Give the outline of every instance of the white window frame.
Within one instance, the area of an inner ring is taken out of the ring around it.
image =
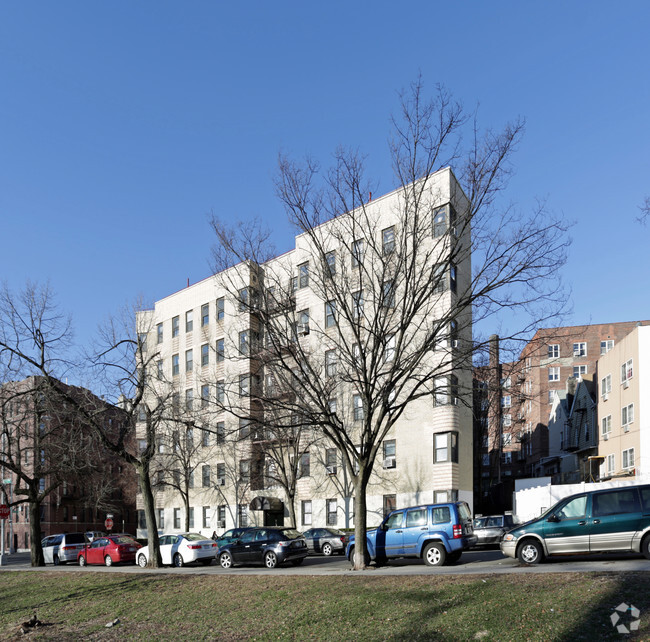
[[[635,448],[631,447],[622,451],[621,455],[622,457],[622,470],[628,470],[634,468],[635,464]]]
[[[548,358],[559,358],[560,356],[560,345],[558,344],[549,344],[548,347]]]
[[[621,426],[625,433],[629,430],[629,425],[634,422],[634,403],[621,407]]]
[[[612,430],[612,419],[611,414],[607,416],[602,418],[601,421],[601,436],[605,436],[610,434]]]
[[[548,370],[548,381],[560,381],[560,368],[559,366],[555,366],[553,367],[549,367]]]
[[[601,379],[601,396],[607,395],[611,393],[612,387],[612,378],[611,373]]]
[[[629,381],[633,376],[633,359],[629,359],[621,365],[621,383],[623,384]]]
[[[587,357],[587,342],[574,342],[573,345],[573,357]]]
[[[614,340],[602,340],[600,343],[600,354],[603,355],[610,351],[614,346]]]

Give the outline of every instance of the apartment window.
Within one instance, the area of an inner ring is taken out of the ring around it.
[[[628,381],[632,378],[633,374],[633,360],[631,359],[624,363],[621,367],[621,382],[624,383]]]
[[[326,499],[326,514],[327,512],[326,521],[327,526],[337,526],[337,499]]]
[[[600,342],[600,354],[603,355],[610,351],[614,346],[614,340],[604,340]]]
[[[508,464],[508,465],[512,463],[512,453],[510,452],[503,452],[505,453],[501,453],[501,459],[503,464]]]
[[[299,312],[297,316],[297,323],[295,329],[296,338],[299,336],[304,336],[309,334],[310,329],[309,322],[310,320],[309,309],[304,309]]]
[[[192,529],[194,528],[194,509],[195,508],[191,507],[189,509],[189,528]]]
[[[606,472],[608,476],[610,476],[614,474],[615,470],[615,455],[613,454],[608,454],[606,460]]]
[[[383,449],[383,457],[384,461],[383,464],[384,468],[394,468],[396,465],[396,442],[393,438],[389,440],[385,440],[382,445]]]
[[[179,316],[176,316],[172,318],[172,338],[178,337],[179,335],[180,327],[180,323]]]
[[[193,410],[193,389],[186,389],[185,394],[185,408],[188,412]]]
[[[203,384],[201,387],[201,408],[204,409],[209,406],[210,396],[210,391],[209,384]]]
[[[434,384],[434,403],[435,407],[449,404],[449,398],[450,398],[448,382],[447,378],[443,377],[435,379]]]
[[[249,523],[248,508],[246,504],[238,504],[238,521],[240,527],[248,527]]]
[[[605,436],[610,434],[612,429],[612,421],[611,414],[607,416],[602,418],[601,423],[601,436]]]
[[[511,426],[512,422],[511,414],[504,414],[502,418],[502,424],[504,427]]]
[[[174,376],[178,375],[180,370],[179,365],[179,356],[178,354],[174,354],[173,356],[172,354],[172,376]]]
[[[328,402],[328,409],[331,415],[336,415],[337,411],[337,400],[335,399],[330,399]]]
[[[332,475],[337,474],[337,450],[334,448],[328,448],[325,452],[325,458],[326,470],[327,474]]]
[[[560,345],[558,344],[551,344],[549,345],[548,346],[548,358],[559,358],[560,356]]]
[[[573,344],[573,357],[582,357],[587,356],[587,346],[586,342],[577,342]]]
[[[506,432],[502,433],[502,445],[505,446],[510,446],[512,443],[512,434],[509,432]]]
[[[450,289],[452,293],[457,293],[457,268],[454,264],[450,264]]]
[[[394,281],[390,280],[383,283],[383,307],[388,308],[395,308],[395,290]]]
[[[353,395],[353,416],[355,421],[359,421],[363,419],[364,415],[363,402],[361,396],[357,394]]]
[[[188,427],[186,430],[186,448],[188,452],[192,451],[194,447],[194,431],[192,427]]]
[[[146,406],[142,405],[138,407],[137,417],[137,421],[142,422],[146,421]]]
[[[307,262],[298,266],[299,278],[299,288],[303,288],[308,287],[309,283],[309,263]]]
[[[202,447],[209,447],[210,445],[210,431],[204,428],[201,431],[201,443]]]
[[[587,374],[587,365],[579,365],[573,367],[573,376],[575,377],[579,377],[582,375]]]
[[[173,511],[173,528],[176,530],[180,530],[181,526],[180,508],[174,508]]]
[[[158,379],[162,379],[164,375],[163,366],[163,360],[158,360],[156,363],[157,377]]]
[[[216,299],[216,317],[217,321],[223,321],[225,314],[225,302],[223,297]]]
[[[157,523],[158,529],[163,530],[164,530],[165,526],[164,525],[164,510],[163,508],[159,508],[158,510],[157,508]]]
[[[216,474],[218,482],[218,485],[222,485],[225,484],[226,470],[225,463],[218,463],[217,465]]]
[[[239,311],[246,311],[249,306],[249,288],[244,288],[239,290],[238,297],[238,302],[239,300],[238,307]]]
[[[331,377],[336,376],[337,366],[337,355],[336,350],[329,350],[325,352],[325,366],[326,376]]]
[[[447,432],[434,434],[434,463],[458,463],[458,433],[454,431]]]
[[[217,445],[223,445],[225,442],[225,423],[222,421],[216,423],[216,441]]]
[[[352,243],[352,249],[351,262],[352,268],[358,268],[362,264],[364,255],[364,240],[357,240]]]
[[[239,395],[243,397],[249,395],[250,387],[250,377],[247,373],[239,376]]]
[[[192,349],[185,351],[185,368],[186,372],[189,372],[193,370],[193,351]]]
[[[240,354],[245,356],[249,354],[249,334],[246,330],[239,333],[239,350]]]
[[[248,481],[250,478],[250,460],[240,460],[239,465],[239,474],[240,480],[244,481]]]
[[[205,327],[209,325],[209,304],[203,304],[201,307],[201,327]]]
[[[635,466],[635,448],[630,448],[622,451],[622,467],[625,471]]]
[[[225,384],[224,380],[218,380],[216,384],[216,399],[218,403],[223,404],[225,403]]]
[[[160,344],[163,342],[163,323],[158,323],[157,326],[157,343]]]
[[[385,518],[389,514],[396,509],[396,494],[389,494],[387,495],[383,495],[383,515]]]
[[[302,525],[307,526],[311,526],[312,522],[312,500],[303,500],[301,503],[301,521]]]
[[[193,331],[193,310],[186,311],[185,318],[186,332],[190,332]]]
[[[610,373],[601,379],[601,395],[606,395],[610,393],[612,389],[612,378]]]
[[[363,314],[364,301],[363,294],[363,290],[361,290],[352,293],[353,317],[356,320],[360,319]]]
[[[560,367],[549,367],[548,370],[548,381],[559,381],[560,379]]]
[[[239,440],[244,439],[250,436],[251,432],[250,424],[250,420],[246,418],[239,418]]]
[[[392,227],[387,228],[382,231],[382,244],[383,254],[386,255],[393,253],[395,249],[395,230],[394,226],[390,226]]]
[[[501,407],[504,408],[510,408],[511,406],[511,395],[503,395],[501,399]]]
[[[336,322],[336,305],[335,301],[330,301],[325,303],[325,328],[333,327]]]
[[[210,526],[210,520],[209,515],[210,507],[208,506],[203,506],[202,509],[202,518],[203,528],[209,528]]]
[[[629,431],[629,424],[633,423],[634,419],[634,404],[630,404],[621,408],[621,425],[625,433]]]
[[[225,339],[221,338],[216,340],[216,362],[223,362],[225,358],[225,353],[224,340]]]
[[[299,460],[298,471],[298,478],[310,477],[310,456],[309,451],[301,455]]]
[[[554,403],[556,394],[556,390],[549,390],[548,393],[548,404],[551,405]]]
[[[203,344],[201,347],[201,366],[204,367],[209,365],[209,344]]]
[[[393,362],[395,355],[395,335],[388,335],[386,338],[386,342],[384,348],[384,362]]]
[[[176,392],[172,393],[172,410],[175,415],[177,415],[180,411],[180,394],[179,392]]]
[[[325,254],[325,262],[324,266],[325,276],[328,278],[332,278],[336,273],[336,251],[330,251]]]
[[[447,213],[448,206],[444,206],[435,211],[433,217],[433,234],[436,239],[442,236],[446,233],[448,228]],[[450,213],[450,224],[453,224],[454,220],[454,213],[449,205]]]
[[[511,387],[511,377],[507,377],[501,380],[501,384],[502,388],[506,389],[510,389]]]
[[[210,488],[211,479],[210,481],[211,474],[211,470],[210,465],[204,464],[202,467],[202,488]]]

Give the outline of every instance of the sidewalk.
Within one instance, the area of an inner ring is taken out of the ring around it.
[[[31,566],[31,556],[29,552],[19,552],[11,554],[5,553],[3,560],[2,565],[0,565],[0,570],[6,567],[27,566]]]

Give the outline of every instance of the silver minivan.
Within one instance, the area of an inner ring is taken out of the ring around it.
[[[77,562],[78,553],[87,545],[87,540],[84,533],[67,533],[51,535],[44,538],[41,543],[42,545],[45,563],[51,563],[55,565],[71,562]]]

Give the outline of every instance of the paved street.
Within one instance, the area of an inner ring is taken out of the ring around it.
[[[566,572],[634,572],[650,570],[650,561],[638,555],[621,554],[617,555],[612,554],[589,557],[577,556],[555,558],[538,566],[523,566],[518,561],[503,556],[498,550],[467,551],[457,564],[435,568],[425,566],[421,560],[407,559],[392,560],[387,566],[377,568],[373,566],[366,572],[370,575],[429,575],[529,573]],[[261,566],[238,566],[225,571],[215,561],[211,566],[193,565],[178,569],[167,567],[156,570],[145,570],[133,565],[111,567],[95,566],[82,568],[77,565],[47,566],[46,569],[64,572],[125,572],[130,573],[161,572],[177,574],[304,575],[347,575],[356,574],[347,560],[339,556],[329,557],[309,556],[301,567],[283,566],[269,571]],[[0,567],[0,571],[31,570],[29,554],[20,553],[5,556],[4,565]]]

